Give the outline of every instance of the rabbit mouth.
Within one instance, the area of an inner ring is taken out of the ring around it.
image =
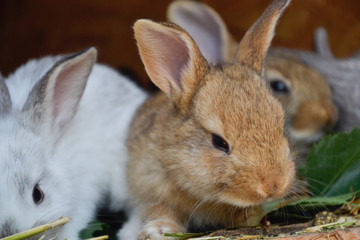
[[[261,205],[265,203],[273,201],[285,197],[286,193],[285,192],[280,194],[276,193],[268,194],[264,192],[262,191],[264,190],[257,190],[257,189],[254,191],[248,191],[248,194],[245,198],[245,194],[241,193],[242,194],[237,194],[233,192],[231,193],[226,193],[222,194],[221,199],[223,201],[227,203],[235,206],[244,207],[249,207]]]
[[[293,129],[295,128],[290,128],[288,131],[289,141],[296,145],[300,143],[302,145],[311,145],[317,142],[322,138],[324,137],[325,133],[322,131],[312,131],[308,130],[300,131]]]
[[[222,201],[228,204],[230,204],[234,206],[243,207],[249,207],[263,204],[266,201],[256,201],[256,202],[253,200],[246,200],[238,197],[231,194],[224,194],[221,198]]]

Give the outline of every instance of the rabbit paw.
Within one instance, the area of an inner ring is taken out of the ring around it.
[[[169,233],[180,232],[184,229],[181,226],[173,221],[159,220],[155,220],[157,221],[152,221],[146,224],[143,229],[140,233],[138,239],[139,240],[168,240],[177,239],[175,238],[170,237],[166,237],[165,238],[164,233]]]

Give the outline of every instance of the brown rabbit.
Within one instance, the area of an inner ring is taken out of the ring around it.
[[[294,56],[278,49],[273,49],[269,53],[266,60],[266,77],[274,95],[280,101],[284,108],[286,121],[285,130],[291,144],[293,145],[297,155],[295,163],[299,166],[305,163],[307,155],[313,143],[320,140],[330,128],[334,126],[338,118],[337,109],[332,100],[332,94],[329,85],[325,78],[312,68],[304,64]]]
[[[214,67],[205,60],[190,35],[175,24],[154,22],[149,20],[139,20],[134,24],[135,35],[142,60],[149,76],[162,92],[148,99],[138,111],[131,128],[128,143],[130,158],[128,165],[128,185],[134,201],[135,210],[129,221],[119,233],[120,239],[165,239],[163,232],[184,232],[190,223],[199,226],[207,225],[228,227],[238,225],[253,225],[258,223],[262,217],[262,204],[267,201],[283,197],[288,194],[294,180],[295,168],[287,140],[283,133],[284,115],[281,104],[276,100],[267,86],[264,77],[264,60],[273,36],[276,23],[281,14],[288,4],[289,0],[275,0],[248,31],[240,43],[234,63]]]
[[[337,119],[337,110],[332,101],[332,96],[330,88],[325,78],[316,71],[310,67],[301,62],[295,57],[284,51],[276,49],[271,49],[266,59],[265,70],[265,75],[268,83],[274,94],[284,107],[286,120],[286,133],[297,154],[296,161],[297,165],[302,165],[305,161],[308,152],[313,143],[324,136],[326,129],[334,125]],[[205,58],[214,64],[220,64],[224,62],[232,62],[238,46],[238,42],[233,37],[228,30],[225,23],[218,13],[204,3],[187,0],[178,0],[169,5],[167,14],[169,20],[179,25],[187,31],[195,40]]]

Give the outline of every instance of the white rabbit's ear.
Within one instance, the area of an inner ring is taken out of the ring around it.
[[[45,131],[49,131],[56,139],[61,136],[63,130],[72,119],[76,112],[87,82],[89,75],[96,60],[97,52],[95,48],[90,48],[69,56],[56,63],[38,83],[34,87],[31,92],[27,101],[24,106],[24,111],[30,110],[35,120],[38,119],[45,127]]]
[[[228,30],[224,22],[221,18],[218,13],[204,3],[187,0],[179,0],[171,3],[168,8],[167,13],[168,20],[177,24],[186,30],[195,41],[204,57],[211,63],[216,64],[222,63],[226,61],[229,53],[230,44],[233,39]]]
[[[177,104],[187,104],[190,100],[199,83],[199,79],[203,74],[208,65],[206,61],[201,54],[193,39],[182,29],[177,25],[169,23],[159,23],[148,20],[138,20],[134,26],[135,35],[141,58],[145,66],[145,68],[151,80]]]
[[[315,51],[322,56],[326,57],[333,58],[333,55],[330,48],[329,44],[328,35],[326,29],[322,27],[320,27],[316,29],[315,34],[314,45],[315,43]]]
[[[285,8],[289,5],[290,0],[275,0],[266,10],[263,14],[251,27],[246,33],[239,45],[236,55],[236,60],[240,62],[245,65],[247,65],[254,69],[256,72],[262,76],[264,76],[264,61],[269,47],[273,38],[277,22]]]
[[[7,113],[11,110],[12,104],[10,95],[6,84],[4,79],[0,73],[0,116]]]

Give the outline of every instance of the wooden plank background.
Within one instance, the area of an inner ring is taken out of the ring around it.
[[[12,0],[0,0],[0,71],[6,76],[21,64],[32,58],[50,54],[66,53],[77,51],[89,46],[96,46],[99,51],[99,61],[115,67],[128,67],[138,74],[143,86],[150,86],[138,54],[133,36],[132,26],[136,19],[147,18],[164,21],[166,16],[166,9],[171,0],[135,0],[131,1],[117,0],[75,0],[71,1],[27,0],[16,1]],[[313,45],[313,31],[318,26],[324,26],[329,32],[331,46],[336,56],[345,57],[360,49],[360,0],[294,0],[281,19],[277,29],[277,34],[273,42],[273,46],[281,46],[311,50]],[[271,0],[203,0],[218,11],[228,25],[230,30],[239,40],[249,26],[259,17]]]

